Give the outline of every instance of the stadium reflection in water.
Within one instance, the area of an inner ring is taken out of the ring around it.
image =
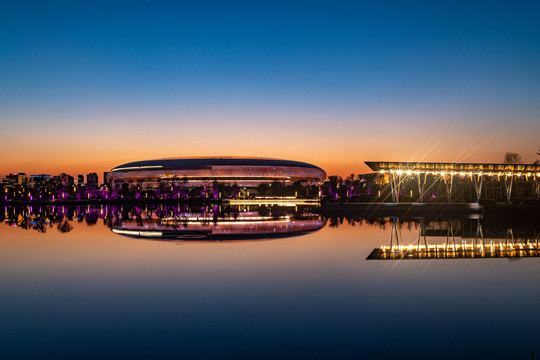
[[[272,208],[260,207],[245,207],[228,212],[220,212],[218,207],[196,211],[185,209],[179,212],[172,212],[164,214],[146,210],[134,209],[128,212],[126,216],[111,221],[111,230],[117,234],[148,239],[172,241],[244,241],[283,238],[304,235],[322,229],[326,223],[319,215],[307,213],[297,213],[277,208],[271,213]]]
[[[95,224],[101,219],[115,234],[150,239],[172,241],[243,241],[282,238],[300,236],[322,229],[327,223],[320,215],[310,213],[305,206],[288,206],[268,204],[264,206],[250,205],[246,206],[228,205],[191,206],[183,205],[150,204],[142,206],[35,206],[5,207],[2,220],[10,226],[42,232],[55,228],[62,233],[70,232],[73,228],[73,222],[85,222],[89,225]]]

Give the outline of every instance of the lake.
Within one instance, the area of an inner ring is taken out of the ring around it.
[[[396,218],[358,219],[322,218],[301,207],[237,207],[226,209],[216,206],[196,208],[154,206],[137,208],[81,207],[3,208],[4,224],[0,228],[0,359],[112,358],[212,358],[315,359],[323,358],[448,359],[530,359],[532,353],[540,354],[540,258],[534,256],[486,258],[367,260],[373,250],[389,244],[396,227]],[[420,230],[429,243],[443,244],[450,224],[458,244],[473,243],[480,222],[486,244],[508,242],[534,243],[540,223],[507,228],[502,223],[465,217],[461,219],[398,219],[399,243],[416,247]]]

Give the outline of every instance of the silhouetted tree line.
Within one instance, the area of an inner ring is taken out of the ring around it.
[[[0,199],[1,202],[20,201],[28,202],[99,201],[106,202],[127,201],[186,200],[191,199],[210,200],[263,197],[281,197],[314,198],[319,197],[319,190],[318,186],[312,186],[303,181],[299,181],[289,184],[277,181],[269,184],[262,184],[253,189],[240,187],[234,183],[224,183],[216,181],[210,181],[204,185],[195,186],[188,184],[186,179],[177,178],[165,179],[154,185],[143,181],[125,183],[120,181],[114,181],[100,186],[92,185],[75,185],[72,177],[66,174],[62,174],[53,178],[47,179],[41,179],[23,184],[0,185],[0,190],[3,195]]]

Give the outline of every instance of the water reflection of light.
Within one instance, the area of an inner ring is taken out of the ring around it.
[[[388,219],[392,225],[389,245],[383,245],[379,248],[374,249],[367,258],[371,260],[426,259],[471,258],[507,258],[540,257],[539,237],[536,228],[535,222],[525,223],[516,233],[510,223],[506,224],[492,219],[485,220],[481,218],[475,219],[466,218],[460,219],[431,220],[426,222],[424,218],[420,218],[416,221],[418,232],[414,243],[404,244],[400,231],[403,224],[399,218]],[[482,225],[487,222],[488,226]]]
[[[508,242],[500,240],[498,244],[493,241],[486,245],[484,242],[476,243],[468,243],[462,240],[462,244],[429,244],[405,245],[399,244],[387,246],[382,246],[378,249],[374,249],[372,253],[368,256],[368,259],[392,260],[401,259],[437,259],[460,258],[509,258],[532,257],[540,257],[540,246],[537,238],[532,242],[528,240]]]
[[[236,219],[229,217],[224,219],[218,218],[214,219],[206,217],[199,218],[195,217],[170,217],[162,219],[124,219],[119,223],[113,226],[112,231],[117,234],[136,237],[153,238],[164,240],[178,240],[229,241],[292,237],[299,236],[320,230],[327,224],[319,215],[304,215],[300,218],[294,218],[290,216],[273,217],[249,216],[244,217],[240,216]]]
[[[136,231],[124,230],[116,229],[112,229],[113,232],[119,234],[126,235],[139,236],[158,237],[162,236],[162,232],[154,232]]]

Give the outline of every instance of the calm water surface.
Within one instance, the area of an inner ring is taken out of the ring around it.
[[[540,357],[540,258],[505,259],[365,260],[374,248],[389,244],[391,228],[389,221],[334,224],[326,221],[295,236],[269,238],[238,236],[239,241],[194,241],[186,240],[162,241],[154,238],[129,236],[115,232],[100,218],[93,226],[75,219],[69,222],[68,232],[59,232],[62,221],[46,227],[46,232],[20,228],[6,220],[0,231],[0,359],[51,358],[215,358],[219,357],[270,358],[351,358],[442,359],[470,358],[483,359],[530,359],[532,351]],[[401,233],[403,243],[414,243],[418,234],[417,223],[403,223]],[[132,232],[127,228],[118,221],[113,227]],[[142,221],[138,225],[148,229],[150,223]]]

